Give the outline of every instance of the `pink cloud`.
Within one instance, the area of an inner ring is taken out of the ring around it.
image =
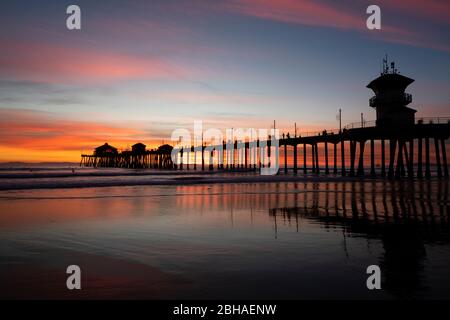
[[[15,78],[41,82],[84,83],[111,81],[125,79],[169,78],[186,75],[187,70],[153,57],[139,57],[97,50],[82,48],[70,48],[48,44],[22,43],[11,42],[3,44],[3,51],[0,59],[1,75]]]
[[[362,29],[365,25],[365,20],[355,16],[345,11],[340,10],[316,1],[300,0],[279,0],[275,1],[267,0],[234,0],[229,3],[224,4],[224,8],[230,11],[261,18],[274,20],[289,23],[295,23],[313,26],[320,26],[335,27],[345,29]]]
[[[404,0],[390,1],[382,0],[381,4],[386,5],[386,7],[393,8],[402,13],[406,13],[414,15],[420,17],[425,17],[433,20],[442,22],[446,24],[450,24],[450,2],[447,0],[429,0],[425,1],[421,0]]]
[[[380,31],[369,31],[366,27],[366,11],[356,12],[351,8],[339,8],[333,3],[329,4],[324,2],[307,0],[232,0],[222,5],[222,9],[229,12],[286,23],[298,24],[317,27],[326,27],[364,32],[365,36],[385,41],[445,51],[450,51],[450,46],[440,40],[413,26],[401,27],[384,22]],[[408,13],[420,19],[430,19],[448,23],[450,15],[450,5],[448,1],[432,0],[424,2],[420,0],[404,1],[396,1],[382,2],[382,9],[398,11],[403,14]],[[364,7],[361,2],[360,7]]]

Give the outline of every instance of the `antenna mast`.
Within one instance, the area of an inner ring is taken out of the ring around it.
[[[383,70],[382,75],[388,74],[389,72],[388,60],[388,56],[386,53],[385,58],[383,58]]]

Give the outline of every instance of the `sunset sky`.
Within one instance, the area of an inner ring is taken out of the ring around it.
[[[194,120],[202,120],[206,128],[215,127],[221,129],[242,127],[267,128],[276,120],[278,129],[293,132],[294,121],[301,131],[337,128],[336,113],[342,107],[344,124],[358,121],[363,111],[367,120],[375,119],[374,111],[367,105],[372,92],[364,86],[379,75],[382,57],[386,54],[397,63],[400,72],[416,80],[407,91],[413,94],[412,107],[418,110],[417,116],[450,116],[450,2],[446,0],[424,0],[376,1],[382,12],[382,30],[371,31],[366,28],[366,9],[373,1],[240,0],[214,1],[140,1],[136,0],[44,1],[7,0],[0,3],[0,161],[79,161],[81,152],[90,153],[94,147],[107,142],[122,149],[140,140],[151,147],[170,141],[170,133],[177,128],[192,128]],[[71,31],[66,28],[66,7],[77,3],[82,9],[82,30]]]

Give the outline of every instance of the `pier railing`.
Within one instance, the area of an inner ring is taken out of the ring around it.
[[[419,118],[415,118],[415,124],[450,124],[450,117],[423,117]],[[350,123],[344,126],[345,129],[366,128],[369,127],[375,127],[376,125],[376,121],[374,120],[368,120],[370,121],[356,122]]]
[[[408,93],[404,93],[403,95],[399,95],[398,97],[391,97],[387,98],[378,96],[373,96],[373,97],[369,99],[369,104],[371,107],[375,107],[380,104],[387,103],[391,103],[394,101],[403,104],[408,104],[412,102],[412,95]]]
[[[331,135],[340,134],[339,129],[329,129],[331,130],[326,129],[328,130],[315,131],[301,132],[297,134],[297,137],[309,137],[318,136]],[[290,136],[290,138],[294,138],[294,136]]]
[[[344,126],[344,129],[350,129],[361,128],[372,127],[376,126],[376,122],[375,120],[371,120],[367,121],[366,120],[362,122],[361,121],[352,123],[350,123]]]
[[[450,124],[450,117],[424,117],[420,118],[417,118],[416,120],[416,124]]]
[[[415,124],[450,124],[450,117],[421,117],[415,119]],[[301,132],[297,134],[297,137],[308,137],[329,135],[338,134],[340,133],[339,129],[326,129],[328,130],[313,131]],[[342,129],[354,129],[361,128],[376,127],[376,120],[364,120],[363,122],[359,121],[346,124]],[[290,138],[294,138],[294,136],[290,136]]]

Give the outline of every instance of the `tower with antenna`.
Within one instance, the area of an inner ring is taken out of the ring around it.
[[[372,81],[367,86],[367,88],[372,89],[375,94],[369,101],[369,106],[376,109],[376,126],[405,126],[414,125],[415,121],[415,110],[406,106],[412,102],[412,98],[411,94],[405,92],[406,88],[415,80],[399,74],[394,61],[389,64],[387,54],[383,60],[382,70],[380,76]]]

